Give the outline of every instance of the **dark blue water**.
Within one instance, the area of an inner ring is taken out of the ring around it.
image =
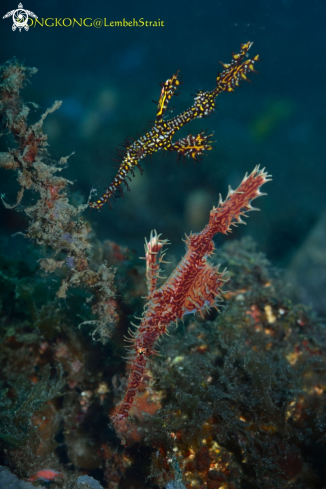
[[[127,137],[135,138],[146,129],[147,122],[155,118],[155,106],[151,100],[158,100],[161,83],[180,69],[183,83],[180,97],[171,101],[175,115],[191,105],[196,89],[213,89],[217,72],[222,69],[217,61],[230,62],[232,51],[238,52],[241,42],[254,41],[250,54],[260,53],[259,74],[251,74],[251,84],[245,82],[233,93],[223,93],[218,98],[218,109],[213,117],[192,122],[179,136],[206,130],[214,132],[215,146],[196,167],[190,159],[178,165],[175,154],[156,153],[144,167],[144,176],[137,173],[125,198],[114,204],[113,212],[106,205],[100,213],[92,212],[90,217],[98,235],[141,250],[144,238],[154,227],[174,244],[176,252],[182,251],[181,238],[185,232],[199,230],[206,222],[209,209],[217,202],[219,193],[226,194],[228,185],[237,186],[246,171],[251,171],[257,163],[266,166],[274,179],[266,189],[269,195],[256,202],[263,212],[250,215],[247,227],[241,226],[234,235],[250,234],[274,262],[287,265],[320,217],[325,205],[325,39],[326,4],[322,1],[221,1],[111,2],[95,1],[69,4],[63,1],[44,2],[32,0],[23,7],[34,12],[45,25],[12,32],[12,18],[0,19],[1,57],[3,61],[14,56],[39,70],[24,91],[24,100],[39,103],[42,112],[57,99],[64,100],[61,109],[47,119],[45,127],[49,136],[50,150],[55,159],[73,153],[64,176],[74,181],[73,189],[86,200],[93,186],[101,193],[111,182],[114,172],[115,147]],[[72,18],[89,25],[97,18],[108,24],[112,21],[155,21],[165,25],[158,27],[68,26]],[[1,210],[3,232],[8,233],[24,228],[24,223],[12,212]],[[12,174],[1,172],[1,190],[14,202],[15,192]],[[17,7],[14,0],[1,3],[1,16]]]

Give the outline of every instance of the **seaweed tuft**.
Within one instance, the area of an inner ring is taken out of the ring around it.
[[[85,288],[93,294],[87,299],[91,305],[93,317],[88,320],[93,327],[93,336],[105,343],[111,335],[116,318],[112,299],[115,293],[114,281],[114,270],[103,263],[96,268],[91,266],[89,257],[91,249],[91,225],[81,216],[88,204],[75,206],[69,203],[68,193],[71,182],[58,175],[67,163],[68,157],[61,158],[59,162],[52,161],[47,150],[47,137],[43,132],[43,125],[45,118],[61,106],[61,102],[57,101],[48,109],[35,124],[28,124],[29,106],[23,102],[20,93],[29,77],[38,71],[34,68],[27,68],[15,59],[0,67],[0,122],[8,137],[13,135],[15,146],[4,153],[0,153],[0,168],[15,171],[20,188],[14,205],[7,204],[5,195],[1,197],[4,206],[9,210],[15,209],[23,213],[28,219],[28,226],[24,236],[43,248],[45,256],[41,257],[39,262],[41,269],[48,273],[61,272],[61,284],[57,292],[57,298],[66,299],[69,288]],[[29,196],[26,204],[24,196],[28,192]]]

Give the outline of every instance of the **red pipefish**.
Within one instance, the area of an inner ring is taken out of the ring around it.
[[[260,192],[260,187],[271,179],[269,175],[257,166],[250,175],[246,175],[237,190],[232,190],[230,186],[225,202],[220,198],[218,207],[212,209],[210,213],[209,222],[201,232],[196,234],[191,233],[186,239],[186,253],[175,270],[162,286],[157,289],[157,281],[160,271],[160,266],[164,257],[163,246],[167,244],[167,240],[162,240],[156,231],[152,232],[149,242],[145,241],[146,274],[148,291],[148,300],[140,324],[134,332],[130,331],[130,337],[126,339],[130,343],[128,359],[132,366],[127,388],[123,399],[113,417],[114,422],[128,417],[131,408],[135,400],[138,389],[142,382],[148,358],[156,353],[154,349],[155,344],[160,337],[167,332],[168,326],[185,315],[191,313],[201,312],[203,308],[216,307],[223,284],[229,280],[226,270],[219,272],[219,266],[214,266],[206,260],[214,253],[213,236],[218,233],[226,234],[231,231],[231,227],[244,222],[241,217],[246,216],[247,211],[258,210],[251,206],[252,200],[264,194]]]

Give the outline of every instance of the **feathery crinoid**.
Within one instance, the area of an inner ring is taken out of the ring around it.
[[[220,272],[218,267],[212,265],[207,259],[214,253],[213,236],[218,233],[226,234],[231,231],[231,227],[243,222],[242,217],[246,216],[246,211],[257,210],[251,204],[252,200],[264,194],[260,191],[260,187],[270,180],[269,175],[257,166],[250,175],[246,175],[237,190],[233,190],[229,187],[228,195],[224,201],[220,198],[219,205],[211,210],[209,222],[201,232],[186,237],[186,252],[179,264],[163,285],[157,289],[156,284],[164,254],[163,247],[168,241],[160,239],[155,230],[151,234],[150,241],[145,243],[148,295],[148,300],[140,324],[127,340],[129,344],[129,360],[132,365],[127,388],[124,398],[113,417],[114,422],[127,418],[136,396],[138,389],[142,382],[148,358],[156,353],[154,347],[158,339],[166,332],[169,325],[187,314],[200,312],[205,308],[216,307],[221,295],[221,289],[224,283],[230,280],[225,270]]]
[[[98,210],[107,202],[123,195],[122,183],[129,190],[127,181],[130,172],[134,177],[134,170],[137,166],[142,174],[143,170],[140,165],[140,160],[160,150],[175,151],[179,158],[188,156],[197,161],[205,150],[212,150],[212,144],[211,135],[202,132],[194,136],[189,135],[175,142],[172,141],[174,134],[182,127],[192,120],[209,116],[214,113],[216,104],[215,99],[222,92],[232,92],[241,80],[248,80],[247,72],[255,72],[254,65],[259,59],[259,55],[245,59],[253,42],[248,42],[241,45],[240,54],[232,54],[232,61],[228,64],[221,63],[224,69],[216,78],[216,87],[210,91],[198,91],[191,107],[179,115],[168,120],[163,118],[168,108],[168,104],[173,95],[177,95],[176,91],[181,83],[178,79],[178,72],[165,82],[161,84],[162,89],[157,106],[156,120],[149,131],[131,144],[127,143],[125,150],[118,155],[122,158],[118,172],[104,194],[97,200],[89,203],[90,207]]]

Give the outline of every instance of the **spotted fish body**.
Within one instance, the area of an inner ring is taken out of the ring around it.
[[[247,80],[247,73],[255,71],[254,65],[259,59],[259,55],[243,61],[252,45],[251,41],[241,45],[240,54],[232,54],[232,60],[230,64],[221,63],[224,69],[216,78],[216,87],[211,91],[198,91],[191,107],[179,115],[169,120],[163,118],[169,102],[179,86],[178,72],[163,84],[157,107],[156,119],[151,130],[126,147],[118,172],[104,194],[97,200],[89,204],[91,208],[100,209],[107,201],[110,205],[110,200],[123,195],[122,184],[129,188],[126,180],[130,172],[134,175],[133,170],[137,167],[143,173],[139,162],[146,157],[160,150],[177,152],[179,158],[187,156],[197,160],[205,150],[211,150],[213,141],[209,138],[213,135],[207,135],[205,131],[194,136],[190,135],[175,142],[171,141],[177,131],[194,119],[207,117],[214,113],[216,104],[215,99],[222,92],[232,92],[239,84],[241,80]]]

